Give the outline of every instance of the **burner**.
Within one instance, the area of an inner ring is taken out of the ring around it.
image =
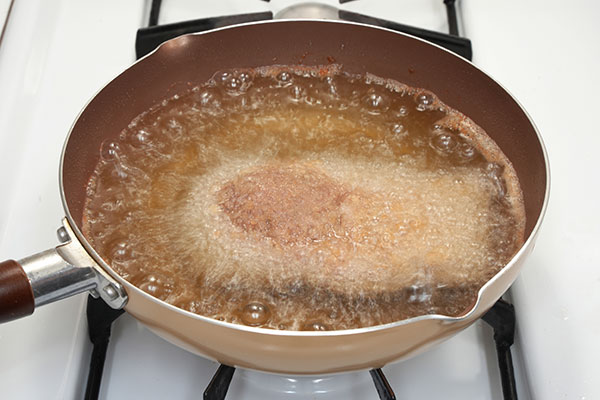
[[[274,19],[318,19],[335,20],[339,19],[338,10],[337,8],[329,5],[313,2],[306,2],[292,5],[281,10],[274,15]]]

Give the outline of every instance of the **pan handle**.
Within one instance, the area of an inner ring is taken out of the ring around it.
[[[114,308],[121,308],[127,303],[127,296],[122,286],[97,265],[77,240],[72,240],[73,233],[68,223],[65,219],[63,225],[58,231],[58,235],[63,244],[54,248],[25,258],[18,261],[8,260],[0,263],[0,323],[6,322],[32,314],[35,308],[59,300],[84,292],[89,291],[95,297],[102,297],[108,305]]]
[[[21,265],[17,262],[13,260],[8,260],[0,263],[0,323],[6,322],[15,319],[29,315],[34,312],[34,297],[31,285]]]

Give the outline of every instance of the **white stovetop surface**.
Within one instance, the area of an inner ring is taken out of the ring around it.
[[[597,157],[600,141],[596,120],[597,94],[600,89],[599,4],[591,1],[461,1],[465,35],[473,40],[474,62],[493,76],[517,97],[534,119],[547,145],[551,163],[552,183],[551,201],[536,248],[511,292],[518,312],[518,342],[514,348],[520,399],[600,399],[598,356],[600,352],[600,250],[600,217],[596,205],[599,192]],[[0,259],[20,258],[55,245],[54,233],[62,216],[57,180],[60,149],[70,126],[80,109],[95,92],[134,60],[135,29],[146,24],[148,9],[144,1],[16,0],[0,50]],[[40,308],[31,317],[0,326],[0,397],[14,399],[80,399],[89,358],[84,312],[84,295]],[[101,394],[103,399],[159,398],[198,399],[217,365],[164,342],[126,315],[115,324]],[[502,399],[490,329],[480,322],[423,356],[384,369],[399,398],[450,399]],[[336,398],[377,399],[367,372],[322,379],[276,377],[247,371],[237,371],[227,399]],[[446,30],[442,0],[407,0],[392,2],[370,0],[350,3],[344,8],[431,29]],[[212,4],[214,15],[280,9],[290,1],[254,2],[238,0]],[[164,0],[163,22],[200,17],[183,9],[201,3],[188,0]]]

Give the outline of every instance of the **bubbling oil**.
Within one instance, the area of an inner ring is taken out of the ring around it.
[[[523,243],[524,213],[521,193],[513,168],[494,142],[470,120],[443,104],[433,93],[369,75],[360,76],[343,73],[339,66],[317,67],[272,66],[248,70],[219,71],[211,80],[165,101],[137,117],[116,140],[102,144],[101,157],[90,181],[84,216],[84,233],[106,262],[121,276],[149,294],[181,308],[209,317],[251,326],[295,330],[330,330],[372,326],[425,314],[461,315],[473,305],[479,288],[509,261]]]

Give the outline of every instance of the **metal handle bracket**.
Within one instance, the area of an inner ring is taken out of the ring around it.
[[[106,272],[102,269],[77,240],[73,240],[75,235],[67,220],[63,218],[63,226],[58,229],[57,233],[59,240],[62,244],[53,249],[48,250],[23,259],[19,261],[28,277],[32,287],[36,307],[46,304],[87,291],[95,298],[101,297],[111,308],[120,309],[126,305],[128,298],[124,288]]]

